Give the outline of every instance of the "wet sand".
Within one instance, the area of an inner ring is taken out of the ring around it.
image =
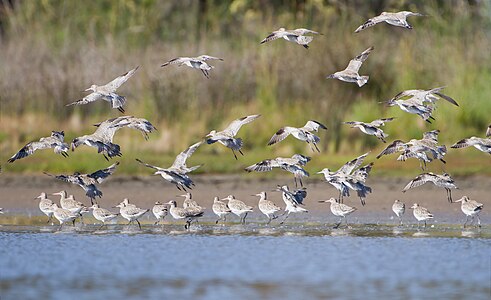
[[[460,222],[465,218],[460,210],[460,203],[448,204],[445,190],[437,188],[430,183],[402,194],[401,190],[412,178],[393,178],[371,177],[367,182],[374,192],[366,198],[366,205],[362,206],[355,192],[349,198],[345,198],[344,203],[355,207],[359,210],[352,214],[351,218],[372,221],[389,221],[394,217],[390,207],[396,198],[406,203],[406,218],[413,222],[413,217],[409,207],[416,202],[429,209],[439,222]],[[258,178],[240,175],[211,175],[193,176],[196,186],[192,191],[193,197],[198,203],[207,208],[206,219],[215,219],[211,209],[214,196],[225,197],[230,194],[252,206],[257,206],[258,197],[252,195],[264,190],[268,192],[268,198],[282,207],[284,206],[280,193],[271,191],[279,184],[287,184],[292,188],[293,180],[289,177],[269,179]],[[0,205],[7,213],[15,215],[30,214],[40,214],[35,198],[42,192],[52,193],[64,190],[75,195],[76,199],[89,205],[90,201],[79,187],[44,176],[27,176],[3,174],[0,178]],[[185,193],[179,191],[172,185],[155,176],[114,176],[99,186],[104,195],[98,202],[103,207],[112,207],[126,197],[133,203],[143,208],[151,208],[155,201],[166,202],[174,198],[181,204],[183,199],[175,196]],[[298,214],[291,219],[307,220],[325,217],[332,219],[328,204],[318,202],[318,200],[337,197],[338,193],[332,186],[318,179],[309,179],[304,182],[308,195],[305,201],[309,214]],[[491,224],[491,214],[486,211],[491,205],[488,194],[491,189],[491,179],[486,177],[455,178],[455,180],[460,189],[451,191],[454,201],[465,195],[485,204],[480,216],[484,224]],[[248,219],[261,219],[261,215],[257,209]],[[49,196],[53,200],[57,200],[59,196]]]

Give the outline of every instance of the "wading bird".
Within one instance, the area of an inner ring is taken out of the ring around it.
[[[432,182],[435,186],[444,188],[447,193],[447,198],[450,203],[452,203],[451,189],[458,189],[454,181],[449,174],[445,173],[441,175],[435,174],[430,172],[428,173],[423,173],[419,175],[412,180],[406,185],[402,191],[404,194],[408,190],[422,185],[428,182]]]
[[[287,171],[294,175],[295,184],[297,187],[297,180],[299,181],[301,186],[303,186],[302,177],[309,177],[309,173],[302,168],[312,158],[299,154],[295,154],[290,158],[285,158],[279,157],[272,159],[267,159],[250,166],[244,169],[248,172],[256,171],[257,172],[265,172],[270,171],[274,168],[277,167]]]
[[[201,70],[203,74],[206,78],[210,78],[209,71],[215,67],[210,65],[205,61],[214,60],[218,60],[223,61],[222,58],[215,57],[207,55],[201,55],[197,57],[180,57],[172,59],[162,64],[161,67],[164,67],[170,65],[175,65],[182,66],[184,65],[192,68]]]
[[[394,13],[388,12],[383,12],[378,16],[369,19],[355,30],[355,34],[367,28],[375,25],[379,23],[384,22],[394,26],[403,27],[407,29],[411,29],[413,28],[407,21],[407,17],[412,16],[425,16],[420,13],[416,13],[408,11],[403,11]]]
[[[361,87],[366,84],[369,79],[369,76],[359,76],[358,72],[363,63],[368,57],[371,52],[375,47],[370,47],[357,56],[349,62],[348,66],[343,70],[327,76],[328,79],[332,78],[347,82],[357,83],[358,86]]]
[[[279,28],[278,30],[274,31],[261,41],[260,44],[272,41],[277,39],[282,38],[288,41],[293,42],[297,44],[302,46],[307,49],[309,48],[308,44],[313,40],[313,36],[309,36],[306,34],[319,34],[321,33],[311,30],[302,28],[291,30],[287,30],[284,28]]]
[[[316,144],[320,142],[320,138],[311,132],[314,131],[316,132],[320,129],[328,130],[326,126],[314,120],[309,120],[304,126],[299,128],[287,126],[281,128],[273,135],[267,145],[272,145],[277,143],[283,140],[291,134],[294,137],[299,140],[307,142],[310,146],[313,152],[312,144],[319,153],[320,151],[319,149]]]

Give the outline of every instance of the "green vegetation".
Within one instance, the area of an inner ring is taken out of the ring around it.
[[[259,160],[280,155],[289,156],[298,151],[316,156],[308,169],[316,170],[326,165],[336,166],[364,152],[381,150],[385,145],[339,123],[348,120],[369,121],[376,118],[394,116],[398,119],[385,127],[389,140],[419,138],[423,131],[441,129],[441,142],[447,145],[469,135],[483,136],[490,119],[491,103],[491,63],[490,4],[485,1],[318,1],[257,1],[169,0],[69,1],[53,0],[49,1],[14,1],[11,7],[8,1],[0,2],[0,158],[3,162],[27,142],[48,134],[52,130],[65,130],[68,139],[93,131],[91,124],[119,115],[105,103],[96,103],[76,108],[63,106],[83,96],[82,91],[93,83],[102,84],[138,65],[142,66],[136,75],[120,89],[128,100],[127,113],[151,120],[159,130],[145,143],[137,133],[125,131],[117,134],[115,141],[123,147],[121,172],[145,174],[149,171],[133,162],[135,157],[160,165],[172,162],[173,156],[214,129],[219,129],[235,118],[252,113],[264,114],[260,121],[244,127],[239,134],[246,141],[245,156],[235,163],[230,151],[218,145],[201,147],[191,161],[204,164],[200,172],[239,172],[242,168]],[[406,89],[438,87],[447,86],[444,92],[459,101],[459,108],[441,102],[437,110],[433,126],[416,117],[379,103]],[[52,172],[91,171],[107,163],[92,149],[79,149],[68,160],[45,152],[3,167],[7,171],[36,172],[43,170]],[[318,156],[301,143],[292,139],[271,147],[265,146],[271,135],[282,125],[302,126],[308,118],[327,124],[329,131],[321,134],[323,152]],[[457,150],[450,149],[445,169],[453,174],[491,173],[480,161],[489,157],[475,149]],[[352,84],[324,79],[326,75],[345,67],[349,60],[372,44],[376,48],[359,72],[371,78],[362,89]],[[409,30],[381,24],[357,34],[352,33],[356,26],[382,11],[410,10],[425,13],[428,17],[413,17],[408,20],[415,28]],[[315,37],[309,50],[282,40],[259,46],[260,40],[278,27],[315,29],[325,35]],[[209,81],[198,71],[174,67],[160,68],[160,63],[177,56],[193,56],[205,53],[224,58],[225,62],[216,62]],[[407,170],[393,157],[384,157],[373,171],[382,174],[414,173],[418,169]],[[429,166],[438,173],[443,168],[438,161]]]

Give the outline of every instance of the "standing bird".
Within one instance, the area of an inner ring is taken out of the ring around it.
[[[445,173],[441,175],[435,174],[430,172],[428,173],[423,173],[419,175],[409,182],[404,188],[402,192],[404,193],[411,188],[417,187],[422,185],[428,182],[431,182],[438,187],[446,188],[445,189],[447,193],[447,198],[450,203],[452,203],[451,189],[458,189],[454,181],[449,174]]]
[[[424,227],[426,228],[427,223],[426,222],[427,220],[432,219],[433,219],[433,214],[432,214],[425,208],[416,203],[411,207],[413,210],[413,214],[416,219],[417,219],[418,223],[418,227],[419,229],[420,221],[424,221]]]
[[[253,211],[253,207],[247,205],[243,202],[237,199],[232,195],[230,195],[225,198],[221,199],[223,201],[228,201],[228,206],[232,213],[240,217],[240,222],[245,225],[245,220],[247,216],[248,213]],[[240,216],[245,215],[242,217]]]
[[[112,107],[118,109],[121,113],[125,112],[123,108],[126,101],[126,98],[117,94],[116,95],[116,90],[124,83],[130,78],[134,75],[134,73],[138,70],[139,66],[120,76],[103,86],[99,86],[94,84],[89,88],[84,91],[93,91],[91,93],[80,100],[74,102],[66,105],[66,106],[87,104],[101,99],[106,101],[110,103]]]
[[[224,223],[226,220],[226,215],[232,212],[226,203],[219,200],[219,197],[216,197],[215,195],[214,200],[212,207],[213,212],[220,218],[214,223],[218,224],[218,222],[223,218]]]
[[[55,203],[53,204],[52,205],[52,209],[54,217],[60,222],[60,226],[58,230],[61,230],[63,225],[64,224],[68,222],[73,222],[73,225],[75,220],[79,215],[80,214],[75,214],[70,211],[66,209],[61,208]]]
[[[127,205],[123,202],[119,204],[116,207],[120,208],[120,214],[121,216],[129,221],[128,225],[135,221],[137,222],[139,229],[141,229],[141,225],[138,219],[150,210],[148,209],[143,209],[139,208],[134,205]],[[127,198],[124,199],[127,201]]]
[[[67,197],[67,194],[65,190],[55,193],[51,194],[54,195],[60,195],[60,202],[61,208],[68,210],[72,213],[80,216],[82,223],[83,223],[82,211],[84,211],[88,208],[82,203],[77,201],[73,198],[73,195],[70,195],[70,197]]]
[[[228,125],[228,127],[221,131],[212,130],[207,136],[206,143],[211,144],[218,142],[227,147],[231,149],[236,160],[237,158],[235,151],[237,151],[243,155],[241,150],[243,143],[241,138],[235,138],[235,137],[242,126],[251,122],[262,116],[258,114],[259,115],[251,115],[240,118],[233,121]]]
[[[163,67],[170,65],[175,65],[182,66],[184,65],[193,68],[201,70],[204,76],[209,79],[209,71],[215,67],[210,65],[205,61],[212,60],[218,60],[223,61],[222,58],[215,57],[207,55],[201,55],[197,57],[180,57],[169,60],[160,66]]]
[[[94,204],[89,208],[92,209],[92,212],[95,219],[102,222],[102,224],[100,228],[99,229],[103,228],[106,224],[105,222],[110,221],[116,218],[119,214],[117,214],[113,213],[106,209],[102,208],[97,204]]]
[[[192,197],[191,193],[187,193],[183,195],[180,195],[180,197],[184,197],[183,206],[183,208],[187,210],[189,212],[197,215],[204,212],[205,208],[201,207],[196,201],[192,199]],[[196,219],[196,222],[198,222],[198,219]]]
[[[203,142],[199,142],[192,145],[177,155],[175,160],[171,167],[167,168],[163,168],[155,166],[145,163],[139,159],[136,159],[136,161],[145,166],[156,170],[155,175],[160,175],[165,180],[176,185],[179,190],[191,189],[194,184],[190,177],[186,174],[199,168],[201,165],[191,167],[187,167],[186,162],[187,160],[196,150]]]
[[[405,210],[405,204],[401,201],[396,199],[392,206],[392,211],[396,214],[400,221],[400,225],[402,225],[402,215],[404,214]]]
[[[343,70],[327,76],[328,79],[332,78],[347,82],[357,83],[360,88],[369,80],[369,76],[359,76],[358,72],[363,63],[368,57],[371,52],[375,47],[370,47],[364,51],[349,62],[348,66]]]
[[[198,211],[186,208],[177,207],[177,202],[173,200],[172,200],[167,203],[168,205],[169,203],[170,207],[169,212],[173,218],[177,220],[182,219],[186,219],[185,229],[189,229],[192,222],[196,219],[203,216],[204,212],[202,211]]]
[[[334,228],[338,228],[342,222],[343,218],[346,222],[346,227],[348,227],[347,216],[355,211],[356,209],[355,207],[351,207],[342,203],[338,203],[335,198],[331,198],[327,200],[321,200],[318,202],[330,202],[330,209],[332,213],[336,216],[341,217],[340,221],[334,226]]]
[[[266,192],[262,192],[254,195],[260,197],[258,205],[259,210],[265,215],[267,216],[268,220],[267,225],[269,225],[270,224],[272,220],[278,218],[274,214],[282,209],[273,202],[269,200],[267,200],[267,196]]]
[[[49,176],[54,177],[59,180],[78,185],[83,188],[86,193],[87,197],[91,198],[91,204],[94,204],[95,197],[102,198],[102,192],[97,188],[96,184],[100,184],[108,177],[113,174],[119,162],[117,162],[105,169],[99,170],[93,173],[89,174],[81,174],[77,172],[72,175],[54,175],[44,172],[43,173]]]
[[[386,122],[390,122],[395,118],[386,118],[384,119],[378,119],[373,121],[369,123],[367,123],[355,121],[344,122],[344,124],[348,124],[351,125],[351,128],[358,128],[364,133],[368,135],[373,135],[375,136],[383,142],[386,143],[385,137],[386,138],[389,136],[382,131],[379,127],[385,125]]]
[[[152,210],[153,215],[154,215],[157,220],[155,223],[156,226],[159,222],[164,220],[165,216],[167,216],[168,212],[168,206],[165,204],[160,203],[162,202],[157,201],[153,207]]]
[[[287,30],[284,28],[280,28],[276,31],[274,31],[261,41],[260,44],[272,41],[277,39],[282,38],[288,41],[293,42],[297,44],[302,46],[307,49],[309,48],[308,44],[313,40],[313,36],[307,36],[306,34],[322,34],[318,32],[311,30],[302,28],[291,30]]]
[[[399,12],[392,13],[388,12],[383,12],[378,16],[371,18],[364,23],[355,30],[355,34],[367,28],[375,25],[382,22],[385,22],[391,25],[402,27],[409,29],[414,28],[406,21],[407,17],[412,16],[425,16],[420,13],[415,13],[408,11],[403,11]]]
[[[296,190],[291,192],[286,184],[282,186],[278,185],[276,191],[282,192],[282,199],[286,205],[284,213],[280,216],[287,215],[280,223],[280,225],[284,223],[287,220],[291,213],[303,212],[307,213],[309,211],[299,205],[303,205],[303,201],[307,194],[305,189]]]
[[[64,131],[59,132],[53,130],[50,137],[43,137],[38,141],[34,141],[27,144],[9,159],[8,160],[9,163],[12,163],[16,160],[21,159],[33,154],[37,150],[41,150],[45,149],[54,148],[54,153],[60,154],[64,157],[68,157],[69,148],[68,144],[64,142]]]
[[[117,156],[122,156],[119,145],[114,143],[113,140],[115,133],[120,129],[124,127],[135,129],[141,131],[146,140],[148,138],[148,134],[157,129],[147,120],[142,118],[136,118],[132,116],[123,116],[116,118],[112,118],[94,125],[94,126],[98,127],[93,134],[81,136],[74,139],[71,144],[72,152],[80,145],[86,145],[92,147],[97,148],[98,153],[102,153],[106,160],[110,160],[107,157],[111,158]]]
[[[39,207],[42,212],[49,217],[47,222],[48,224],[51,220],[53,216],[53,211],[52,204],[53,206],[53,201],[47,198],[47,194],[43,192],[37,197],[33,199],[40,199],[39,203]]]
[[[462,198],[455,201],[456,202],[461,202],[461,208],[462,212],[466,215],[466,219],[464,225],[463,225],[464,229],[467,223],[470,216],[471,218],[471,226],[474,221],[474,220],[477,216],[478,223],[478,227],[481,227],[481,223],[480,221],[479,214],[483,208],[483,204],[478,202],[474,200],[469,199],[467,196],[463,196]]]
[[[281,128],[273,135],[267,145],[272,145],[279,142],[283,140],[291,134],[291,135],[299,140],[307,142],[310,146],[313,152],[312,144],[319,153],[320,151],[316,144],[320,142],[319,137],[312,133],[312,131],[318,132],[319,128],[322,129],[327,130],[326,126],[314,120],[309,120],[303,127],[299,128],[287,126]]]
[[[309,177],[309,173],[302,168],[308,162],[312,159],[311,158],[300,154],[294,154],[291,158],[287,158],[279,157],[272,159],[267,159],[250,166],[244,169],[248,172],[256,171],[257,172],[265,172],[270,171],[274,168],[277,167],[287,171],[294,175],[295,184],[297,187],[297,178],[299,181],[301,186],[303,186],[302,179],[304,177]]]

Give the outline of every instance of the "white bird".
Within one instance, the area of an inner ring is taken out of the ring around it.
[[[297,178],[299,181],[301,186],[303,186],[302,179],[304,177],[309,177],[309,173],[302,168],[308,162],[312,159],[311,158],[300,154],[294,154],[291,158],[287,158],[279,157],[272,159],[267,159],[252,165],[244,169],[248,172],[256,171],[257,172],[264,172],[271,171],[274,167],[280,168],[289,172],[294,175],[295,185],[297,185]]]
[[[425,208],[416,203],[411,207],[413,210],[413,214],[416,219],[417,219],[418,223],[418,227],[419,229],[420,221],[424,221],[424,226],[425,228],[427,224],[426,221],[430,219],[433,219],[433,214],[432,214]]]
[[[68,144],[64,142],[64,131],[59,132],[53,130],[50,137],[43,137],[38,141],[34,141],[27,144],[9,159],[8,160],[9,163],[12,163],[16,160],[21,159],[33,154],[36,150],[40,150],[52,148],[54,149],[54,153],[59,154],[65,157],[68,157],[69,148]]]
[[[37,197],[33,199],[40,199],[39,203],[39,207],[42,212],[49,217],[47,222],[48,224],[51,220],[53,216],[53,211],[52,204],[53,206],[53,201],[47,198],[47,194],[43,192]]]
[[[167,216],[168,212],[168,206],[165,204],[160,203],[162,202],[157,201],[153,207],[152,210],[153,215],[154,215],[157,220],[155,223],[156,226],[159,222],[164,220],[165,216]]]
[[[335,198],[331,198],[327,200],[321,200],[318,202],[330,202],[330,209],[332,213],[336,216],[341,217],[340,221],[334,226],[334,228],[338,228],[342,222],[343,218],[346,222],[346,226],[348,227],[347,216],[355,211],[356,209],[355,207],[351,207],[342,203],[338,203]]]
[[[253,211],[253,207],[247,205],[243,202],[237,199],[232,195],[230,195],[225,198],[221,199],[223,201],[228,201],[228,206],[232,213],[240,217],[240,222],[245,225],[245,220],[247,216],[248,213]],[[240,216],[245,215],[242,217]]]
[[[371,18],[364,23],[355,30],[355,34],[367,28],[382,22],[385,22],[391,25],[402,27],[409,29],[413,28],[407,21],[407,17],[412,16],[425,16],[420,13],[416,13],[408,11],[403,11],[394,13],[388,12],[383,12],[378,16]]]
[[[95,219],[102,222],[103,223],[99,229],[106,225],[105,222],[111,221],[112,220],[116,218],[119,214],[110,212],[109,210],[102,208],[97,204],[94,204],[89,208],[92,209],[93,215]]]
[[[363,63],[368,57],[371,52],[375,47],[370,47],[364,51],[349,62],[348,66],[344,70],[336,72],[333,74],[327,76],[328,79],[331,78],[337,79],[342,81],[349,82],[357,83],[360,88],[369,80],[369,76],[359,76],[358,72]]]
[[[268,219],[267,225],[269,225],[273,219],[276,219],[275,213],[281,210],[282,209],[273,202],[269,200],[267,200],[267,196],[266,192],[262,192],[254,195],[254,196],[258,196],[260,197],[258,205],[259,210],[265,215]]]
[[[404,194],[408,190],[412,188],[420,186],[428,182],[432,183],[438,187],[441,187],[445,189],[447,193],[447,198],[450,203],[452,203],[451,189],[458,189],[454,181],[449,174],[445,173],[441,175],[435,174],[430,172],[428,173],[423,173],[417,176],[406,185],[402,191]]]
[[[344,122],[344,124],[348,124],[351,125],[351,128],[358,128],[364,133],[368,135],[373,135],[375,136],[383,142],[386,143],[385,137],[386,138],[389,136],[382,131],[379,127],[385,125],[386,122],[390,122],[395,118],[387,118],[383,119],[378,119],[368,123],[356,121],[352,121]]]
[[[90,174],[81,174],[77,172],[72,175],[54,175],[44,172],[43,173],[49,176],[54,177],[59,180],[78,185],[86,191],[86,196],[91,199],[92,204],[94,204],[95,197],[102,197],[102,192],[97,188],[96,184],[99,184],[106,180],[109,176],[113,174],[119,162],[117,162],[105,169],[102,169]]]
[[[201,55],[197,57],[180,57],[172,59],[168,61],[161,65],[162,68],[168,65],[174,65],[182,66],[184,65],[193,68],[201,70],[203,74],[206,78],[210,78],[209,71],[215,67],[210,65],[205,61],[212,60],[218,60],[223,61],[222,58],[215,57],[207,55]]]
[[[283,140],[291,134],[294,137],[299,140],[307,142],[310,146],[313,152],[312,144],[319,153],[320,151],[316,144],[320,142],[319,137],[312,133],[312,131],[318,132],[319,128],[322,129],[327,130],[326,126],[314,120],[309,120],[304,126],[299,128],[287,126],[281,128],[273,135],[267,145],[272,145],[279,142]]]
[[[80,216],[79,215],[73,213],[68,210],[61,208],[55,203],[53,204],[52,205],[52,209],[54,217],[60,222],[60,225],[59,229],[60,231],[63,225],[63,224],[69,222],[73,222],[73,226],[75,221],[75,219]]]
[[[121,216],[129,221],[128,225],[132,223],[134,221],[136,221],[139,227],[139,229],[141,229],[141,225],[138,219],[143,216],[143,215],[149,211],[149,209],[142,209],[137,207],[133,205],[126,205],[123,203],[119,203],[116,207],[120,208],[120,214]]]
[[[305,34],[319,34],[321,33],[311,30],[302,28],[291,30],[287,30],[284,28],[279,28],[278,30],[274,31],[261,41],[260,44],[272,41],[277,39],[282,38],[288,41],[296,43],[302,46],[307,49],[309,48],[308,44],[313,40],[313,36],[308,36]]]
[[[168,205],[169,203],[170,207],[169,212],[173,218],[177,220],[182,219],[186,219],[185,229],[189,229],[192,222],[196,219],[203,216],[204,212],[202,211],[203,210],[199,211],[193,209],[177,207],[177,202],[173,200],[172,200],[167,203]]]
[[[284,223],[288,218],[291,213],[305,212],[306,213],[309,211],[301,206],[307,194],[305,189],[301,189],[291,192],[286,184],[282,186],[278,185],[276,191],[282,192],[282,198],[286,206],[284,212],[281,216],[288,214],[280,223],[280,225]]]
[[[451,97],[446,95],[441,92],[445,87],[438,87],[427,90],[420,89],[406,90],[399,93],[390,100],[396,100],[405,98],[410,99],[412,98],[418,101],[422,104],[430,104],[435,105],[438,99],[443,99],[456,106],[460,105]]]
[[[404,203],[401,201],[396,199],[392,206],[392,211],[396,214],[400,221],[400,225],[402,225],[402,215],[404,214],[405,210],[405,203]]]
[[[226,215],[232,212],[228,206],[227,203],[221,201],[220,202],[219,197],[214,196],[214,201],[212,207],[213,212],[220,218],[214,223],[218,224],[218,222],[223,218],[224,223],[226,220]]]
[[[235,120],[230,123],[227,128],[221,131],[212,130],[207,136],[206,143],[211,144],[218,142],[227,147],[231,149],[235,158],[237,159],[235,152],[236,151],[243,155],[241,150],[243,143],[241,138],[235,138],[235,137],[242,126],[251,122],[255,120],[262,115],[250,115]]]
[[[110,103],[112,107],[117,109],[121,112],[124,113],[123,107],[126,101],[126,98],[117,94],[116,91],[120,86],[133,76],[136,71],[138,70],[139,66],[131,70],[120,76],[103,86],[99,86],[94,84],[89,88],[84,91],[93,91],[91,93],[80,100],[74,102],[66,105],[66,106],[87,104],[101,99],[106,101]]]
[[[74,214],[79,215],[83,225],[83,220],[82,211],[87,212],[88,212],[87,207],[82,203],[75,200],[73,195],[71,195],[67,197],[67,194],[65,190],[55,193],[51,194],[54,195],[60,195],[60,202],[61,208],[68,210]]]
[[[491,154],[491,138],[481,138],[473,136],[472,137],[463,139],[451,146],[451,148],[464,148],[468,147],[473,146],[477,149],[485,153]],[[486,131],[486,137],[487,137],[491,136],[491,125],[489,125]]]
[[[462,198],[455,201],[456,202],[461,202],[461,208],[462,212],[466,215],[466,219],[464,225],[463,225],[464,229],[468,221],[469,217],[471,217],[471,226],[475,217],[477,217],[478,223],[478,227],[481,227],[481,223],[480,221],[479,214],[483,208],[483,204],[478,202],[474,200],[469,199],[467,196],[463,196]]]

